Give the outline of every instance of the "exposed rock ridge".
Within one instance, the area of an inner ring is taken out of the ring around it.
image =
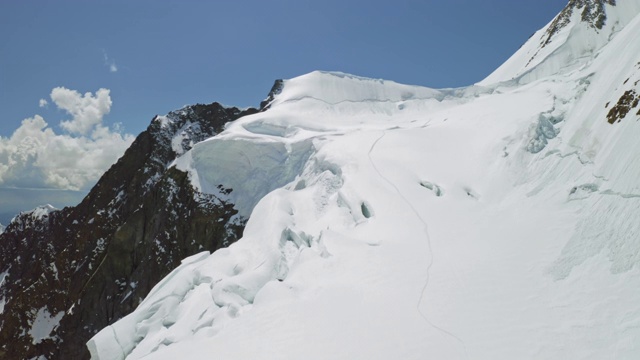
[[[204,250],[213,251],[238,239],[243,229],[243,219],[238,219],[233,205],[212,195],[198,193],[193,189],[186,173],[167,166],[178,156],[190,149],[194,144],[220,132],[227,122],[258,111],[253,109],[226,108],[217,103],[189,106],[164,116],[156,116],[146,131],[140,134],[121,159],[106,172],[79,206],[56,210],[26,212],[17,216],[0,236],[0,273],[4,277],[0,289],[0,302],[5,304],[0,319],[0,359],[28,359],[43,356],[49,359],[77,359],[88,358],[85,342],[99,330],[132,311],[156,283],[188,256]],[[48,335],[41,339],[33,339],[29,332],[38,314],[64,314]]]
[[[607,16],[605,8],[606,4],[613,6],[616,6],[616,0],[570,0],[568,4],[553,21],[546,32],[543,38],[543,46],[551,42],[553,36],[570,23],[570,19],[575,11],[582,9],[581,14],[581,20],[590,26],[595,29],[602,29],[606,22]]]
[[[275,98],[275,96],[281,93],[283,88],[284,88],[284,81],[281,79],[277,79],[271,89],[266,99],[261,102],[260,105],[260,111],[264,111],[268,109]]]

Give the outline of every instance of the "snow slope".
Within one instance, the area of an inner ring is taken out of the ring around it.
[[[243,238],[226,249],[192,256],[156,286],[135,312],[98,333],[88,344],[94,359],[164,359],[189,358],[260,359],[637,359],[640,355],[640,162],[638,106],[610,125],[607,115],[629,89],[640,89],[640,30],[639,1],[619,0],[619,7],[607,7],[609,19],[620,19],[615,35],[603,42],[593,29],[582,28],[577,18],[546,47],[554,48],[534,65],[522,66],[516,56],[479,85],[458,89],[435,90],[337,73],[315,72],[286,81],[267,111],[239,119],[220,134],[196,145],[175,162],[200,190],[219,194],[225,189],[242,214],[251,214]],[[568,62],[563,55],[591,35],[597,44],[590,55],[579,53]],[[520,52],[534,47],[540,41],[534,36]]]
[[[561,72],[565,72],[578,68],[596,57],[601,49],[632,21],[640,11],[640,2],[633,0],[623,0],[611,1],[617,5],[610,5],[604,0],[572,0],[567,8],[574,11],[567,12],[567,22],[565,26],[558,26],[558,31],[553,31],[557,18],[535,33],[531,37],[514,55],[479,84],[484,85],[501,81],[516,80],[520,82],[528,82]],[[583,7],[572,9],[571,3],[581,3],[591,4],[602,2],[606,12],[606,21],[601,29],[594,28],[593,23],[581,21]]]

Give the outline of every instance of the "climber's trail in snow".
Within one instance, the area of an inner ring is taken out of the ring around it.
[[[416,217],[423,225],[423,231],[425,236],[427,247],[427,259],[426,278],[420,293],[420,296],[416,304],[416,308],[421,317],[432,327],[438,331],[456,340],[463,348],[465,354],[465,358],[468,358],[468,353],[464,342],[461,338],[449,331],[435,324],[428,318],[427,314],[420,309],[420,307],[429,284],[431,271],[434,261],[434,257],[428,225],[427,223],[413,205],[393,182],[386,177],[377,166],[372,156],[374,150],[380,141],[384,138],[387,133],[387,130],[382,130],[382,134],[373,142],[368,152],[368,158],[373,168],[379,176],[395,190],[395,191],[410,208]]]

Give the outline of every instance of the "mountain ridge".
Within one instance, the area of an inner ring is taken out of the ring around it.
[[[28,358],[41,356],[57,358],[87,358],[88,354],[84,342],[99,329],[129,312],[172,265],[177,260],[205,248],[213,250],[234,241],[241,235],[244,220],[227,221],[236,214],[232,205],[208,195],[196,196],[185,174],[166,167],[176,155],[190,149],[193,144],[221,131],[226,122],[258,110],[229,108],[214,103],[209,105],[194,105],[153,119],[148,129],[138,136],[122,158],[108,170],[78,206],[57,210],[49,206],[21,213],[8,226],[0,238],[0,261],[5,278],[0,293],[4,308],[0,316],[2,327],[13,328],[14,332],[2,332],[0,358]],[[36,340],[26,331],[36,323],[55,323]],[[61,319],[55,320],[43,314],[64,314]],[[189,224],[178,223],[178,219],[191,219]],[[25,290],[22,282],[33,283]],[[225,221],[210,221],[211,216]]]
[[[517,81],[521,83],[527,83],[558,72],[565,72],[569,69],[577,69],[583,64],[583,60],[597,58],[597,53],[623,29],[636,18],[640,10],[640,3],[635,0],[572,0],[552,21],[532,35],[530,39],[505,62],[486,78],[477,84],[482,85],[503,81]]]

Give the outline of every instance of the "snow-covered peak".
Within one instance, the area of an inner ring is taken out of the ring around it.
[[[49,204],[47,204],[39,206],[32,210],[30,212],[33,218],[37,219],[41,219],[48,216],[51,212],[58,210],[58,209],[53,206]]]
[[[548,38],[546,42],[550,42],[553,35],[561,29],[571,23],[572,16],[574,12],[580,12],[580,20],[586,23],[593,28],[601,30],[606,23],[607,17],[607,12],[604,5],[609,5],[616,6],[616,0],[570,0],[568,4],[556,17],[551,24],[547,31]]]
[[[446,98],[457,97],[456,103],[474,96],[473,90],[457,89],[436,90],[419,86],[400,84],[392,81],[362,77],[339,72],[315,71],[292,79],[278,80],[261,107],[264,111],[241,118],[229,124],[220,135],[197,144],[174,162],[178,169],[189,172],[192,183],[197,190],[230,200],[238,211],[239,217],[248,218],[259,200],[268,193],[291,182],[299,175],[315,148],[313,143],[318,137],[344,131],[347,127],[356,130],[364,126],[389,127],[391,117],[395,115],[409,116],[417,111],[435,111],[452,105],[442,101]]]
[[[32,210],[22,212],[13,218],[10,222],[10,227],[13,226],[16,228],[22,228],[30,226],[34,226],[34,224],[40,224],[36,226],[47,226],[45,221],[43,222],[42,220],[46,220],[52,213],[58,211],[55,207],[49,204],[45,204],[37,207]]]
[[[333,105],[345,102],[394,102],[415,99],[439,98],[443,96],[441,91],[423,87],[400,84],[392,81],[362,77],[339,72],[316,71],[291,79],[285,80],[279,94],[275,95],[271,107],[287,102],[308,99],[313,99]]]
[[[580,68],[595,59],[602,48],[608,43],[640,14],[640,0],[570,0],[565,9],[543,28],[538,31],[510,58],[501,66],[478,84],[487,85],[503,81],[516,80],[520,83],[527,83],[553,74],[566,73]]]
[[[1,235],[4,231],[5,230],[5,226],[0,223],[0,233]]]

